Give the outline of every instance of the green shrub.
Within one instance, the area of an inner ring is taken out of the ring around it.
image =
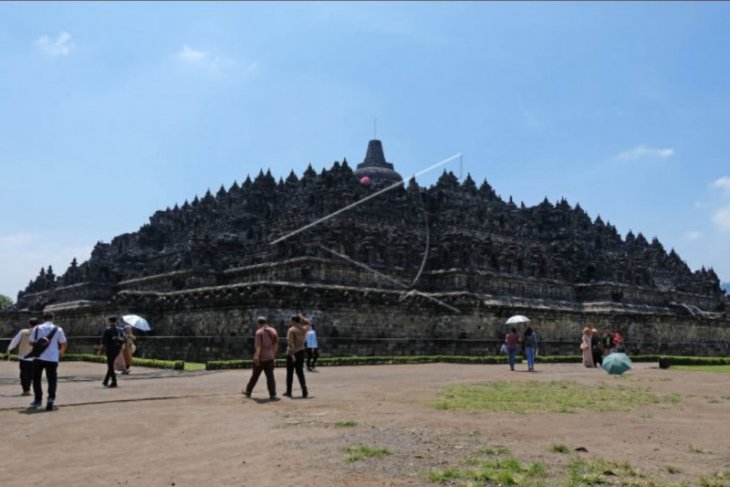
[[[172,360],[164,360],[140,358],[133,358],[133,364],[139,366],[144,367],[168,369],[179,370],[184,370],[185,362],[181,360],[174,361]],[[65,361],[79,361],[104,364],[106,363],[106,358],[104,355],[86,354],[65,354],[62,360]]]
[[[674,365],[700,366],[701,365],[730,365],[730,357],[705,357],[683,356],[662,356],[659,360],[659,368],[666,369]]]

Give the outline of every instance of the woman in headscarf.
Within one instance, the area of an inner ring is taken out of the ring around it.
[[[125,366],[125,370],[121,373],[128,374],[130,370],[133,360],[133,353],[135,352],[136,348],[135,342],[136,338],[133,332],[132,326],[128,325],[124,327],[124,338],[125,342],[122,350]]]
[[[583,363],[585,367],[593,368],[594,366],[591,343],[592,341],[592,331],[589,327],[585,327],[582,331],[582,334],[580,348],[582,352],[583,356]]]

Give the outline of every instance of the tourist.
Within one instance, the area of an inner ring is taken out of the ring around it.
[[[591,333],[591,349],[593,362],[593,366],[596,367],[602,365],[603,348],[602,343],[601,336],[599,332],[596,328],[592,328]]]
[[[307,331],[305,339],[306,343],[307,365],[307,371],[312,371],[316,368],[316,363],[319,357],[317,336],[314,324],[311,324],[309,331]]]
[[[618,352],[623,352],[624,348],[623,344],[624,340],[621,334],[617,331],[613,334],[613,339],[615,351]]]
[[[515,358],[517,347],[519,342],[519,338],[517,333],[516,328],[513,327],[510,332],[507,333],[505,339],[505,344],[507,348],[508,360],[511,372],[515,370]]]
[[[276,400],[276,386],[274,373],[275,361],[279,346],[279,339],[276,330],[268,325],[264,316],[258,318],[258,327],[255,333],[255,348],[253,360],[252,375],[246,387],[243,392],[248,397],[250,397],[262,371],[266,374],[268,392],[271,400]]]
[[[11,341],[7,349],[7,360],[10,361],[10,352],[17,348],[19,363],[20,380],[23,396],[27,396],[31,394],[30,390],[31,388],[33,372],[33,363],[34,357],[29,356],[32,349],[30,342],[30,335],[31,329],[35,327],[40,322],[35,318],[31,318],[26,328],[20,330]]]
[[[614,351],[614,346],[613,335],[607,330],[603,332],[602,343],[604,356],[609,354]]]
[[[107,371],[106,375],[102,383],[104,387],[108,387],[113,388],[117,387],[117,379],[115,371],[115,361],[120,353],[124,343],[124,338],[117,326],[117,319],[114,315],[108,318],[109,323],[102,336],[101,347],[100,352],[106,354]]]
[[[302,392],[302,397],[307,399],[308,393],[304,373],[305,336],[307,331],[304,327],[309,325],[309,321],[304,317],[300,315],[296,315],[291,318],[289,330],[287,332],[287,364],[286,391],[284,395],[291,398],[292,394],[293,376],[295,370],[296,372]]]
[[[582,351],[583,357],[583,363],[585,367],[594,368],[591,344],[591,335],[592,333],[590,327],[585,327],[582,331],[580,350]]]
[[[34,400],[30,407],[40,409],[43,397],[42,385],[41,383],[44,370],[48,385],[46,411],[53,411],[57,387],[57,374],[58,362],[63,356],[67,347],[67,341],[63,329],[53,323],[54,315],[50,312],[45,312],[43,316],[44,323],[35,326],[30,332],[30,342],[33,347],[33,353],[36,357],[33,363],[33,382]]]
[[[129,374],[133,360],[133,355],[136,350],[136,337],[133,332],[133,329],[131,325],[126,325],[124,328],[124,344],[122,350],[123,357],[124,363],[125,368],[122,373],[125,374]]]
[[[535,358],[537,347],[538,342],[538,338],[532,327],[528,326],[524,333],[523,342],[523,350],[524,350],[528,365],[528,371],[532,372],[534,369]]]

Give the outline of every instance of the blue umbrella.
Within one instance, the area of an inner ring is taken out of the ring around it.
[[[603,358],[602,365],[603,369],[607,371],[609,374],[616,375],[620,375],[632,368],[631,367],[632,363],[628,356],[624,353],[615,352],[610,354]]]

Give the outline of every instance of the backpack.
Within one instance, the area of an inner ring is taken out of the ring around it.
[[[38,338],[38,328],[35,329],[34,338],[34,342],[31,350],[24,358],[28,359],[31,358],[37,358],[47,349],[50,344],[52,339],[56,332],[59,327],[54,326],[50,333],[46,336]]]

